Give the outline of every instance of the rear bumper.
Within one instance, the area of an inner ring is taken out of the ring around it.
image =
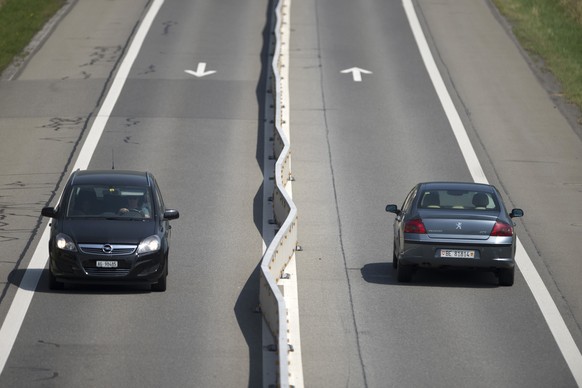
[[[421,242],[405,241],[398,258],[399,264],[406,265],[430,268],[442,268],[446,267],[469,268],[492,269],[510,269],[515,267],[514,255],[515,249],[513,244],[508,245],[492,244],[482,245]],[[441,249],[466,250],[471,250],[475,251],[475,258],[459,258],[441,257],[440,253]]]

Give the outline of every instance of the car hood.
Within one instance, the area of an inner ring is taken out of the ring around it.
[[[155,233],[155,222],[151,221],[121,220],[120,219],[110,220],[81,219],[79,220],[67,220],[63,223],[62,232],[70,236],[76,243],[93,243],[126,244],[139,244],[145,238]]]

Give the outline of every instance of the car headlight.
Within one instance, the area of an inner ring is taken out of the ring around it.
[[[141,241],[141,243],[139,244],[137,253],[140,254],[147,253],[151,253],[155,252],[159,250],[161,246],[161,241],[160,237],[156,235],[151,235],[153,236],[148,237]]]
[[[61,233],[59,233],[56,237],[55,239],[56,245],[59,249],[74,252],[78,251],[77,250],[76,246],[72,239],[68,235]]]

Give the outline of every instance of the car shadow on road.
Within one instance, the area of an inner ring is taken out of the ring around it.
[[[150,293],[151,289],[149,285],[122,285],[80,284],[65,284],[64,290],[52,290],[49,288],[48,269],[16,269],[11,272],[8,277],[8,281],[12,284],[27,291],[31,291],[41,293],[56,293],[79,294],[135,294]],[[38,283],[33,280],[38,278]]]
[[[465,288],[495,288],[499,286],[497,277],[491,272],[466,269],[449,269],[441,270],[421,268],[416,270],[413,275],[411,283],[401,283],[397,281],[396,271],[393,267],[391,262],[383,262],[381,263],[370,263],[361,268],[361,273],[364,280],[369,283],[390,285],[407,286]]]

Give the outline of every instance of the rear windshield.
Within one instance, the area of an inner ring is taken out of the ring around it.
[[[73,187],[68,199],[66,217],[111,217],[115,216],[147,219],[150,218],[153,210],[151,196],[148,187],[120,186],[88,185],[77,185]]]
[[[494,195],[488,192],[471,190],[431,190],[429,191],[424,191],[420,196],[419,208],[424,209],[440,209],[438,208],[464,210],[468,209],[475,210],[499,210],[499,205]]]

